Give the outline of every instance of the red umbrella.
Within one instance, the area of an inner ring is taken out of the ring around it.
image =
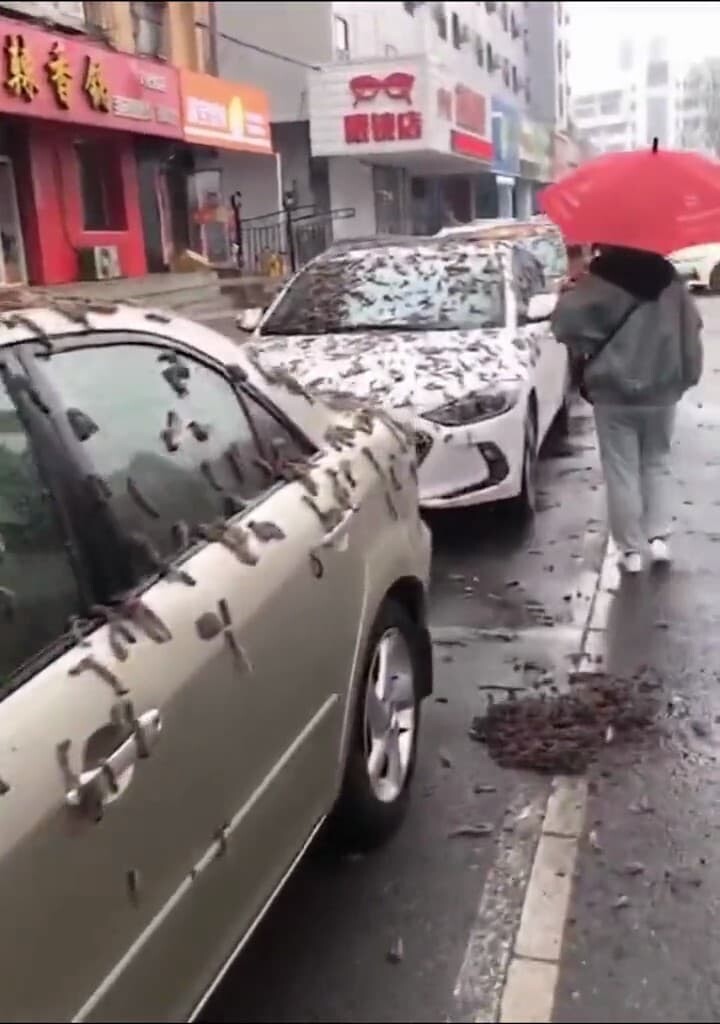
[[[689,246],[720,241],[720,162],[692,152],[659,150],[655,139],[651,150],[609,153],[589,161],[545,189],[540,196],[541,208],[560,228],[568,244],[605,243],[668,254]]]

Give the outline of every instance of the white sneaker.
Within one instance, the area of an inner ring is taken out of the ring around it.
[[[658,564],[669,564],[672,560],[668,542],[662,538],[655,538],[650,543],[650,550],[653,563]]]
[[[642,572],[643,567],[642,556],[637,552],[626,552],[621,556],[619,564],[622,571],[629,574],[638,574]]]

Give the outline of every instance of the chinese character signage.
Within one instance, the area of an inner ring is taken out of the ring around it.
[[[92,46],[77,37],[59,37],[34,27],[0,18],[0,38],[2,42],[2,69],[0,91],[0,113],[13,113],[76,124],[93,125],[182,139],[179,84],[176,71],[168,66]]]
[[[349,146],[420,140],[423,134],[423,124],[422,113],[413,107],[413,90],[415,83],[415,75],[397,71],[380,77],[369,74],[355,76],[347,83],[352,102],[353,112],[345,114],[343,119],[344,139]]]

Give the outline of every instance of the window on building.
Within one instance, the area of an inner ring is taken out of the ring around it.
[[[648,86],[653,87],[661,86],[667,84],[669,80],[669,66],[667,61],[663,60],[648,62],[646,81]]]
[[[502,64],[503,82],[506,86],[510,86],[511,77],[510,72],[510,62],[508,58],[504,58]]]
[[[485,7],[488,14],[494,13],[497,9],[497,3],[492,0],[485,0]]]
[[[486,63],[488,72],[492,74],[496,70],[495,57],[492,45],[489,41],[486,45]]]
[[[563,19],[563,4],[559,2],[556,5],[556,13],[557,21],[558,25],[562,25]]]
[[[84,231],[112,231],[125,230],[127,226],[124,201],[124,191],[120,161],[114,145],[103,142],[88,141],[75,143]]]
[[[529,31],[526,27],[523,31],[523,47],[525,54],[529,53],[530,46],[529,39]]]
[[[531,103],[531,83],[529,75],[525,83],[525,97],[526,103]]]
[[[521,30],[519,22],[514,11],[510,15],[510,29],[512,38],[515,39],[519,38]]]
[[[509,20],[508,3],[502,2],[500,6],[500,16],[502,25],[505,30],[508,30]]]
[[[485,48],[482,36],[476,33],[474,39],[474,46],[476,62],[482,68],[485,64]]]
[[[459,17],[457,12],[453,11],[451,15],[451,36],[453,47],[460,50],[462,43],[462,35],[463,35]]]
[[[133,34],[136,52],[141,55],[156,57],[168,57],[167,32],[167,3],[156,0],[146,0],[140,3],[135,0],[130,5]]]
[[[511,81],[513,92],[517,94],[521,88],[520,78],[517,67],[514,65],[512,65],[511,70]]]
[[[60,527],[54,504],[41,478],[25,428],[2,380],[0,380],[0,536],[2,544],[0,562],[0,699],[13,688],[15,674],[27,662],[39,656],[63,636],[70,618],[81,613],[77,580],[68,556],[68,548]]]
[[[622,105],[622,93],[619,89],[614,91],[602,93],[599,99],[599,112],[603,115],[613,115],[619,113]]]
[[[127,554],[135,581],[150,576],[151,560],[130,535],[145,536],[162,559],[171,559],[182,552],[189,539],[179,524],[195,525],[230,518],[242,510],[240,503],[253,503],[275,484],[260,460],[268,458],[270,441],[284,447],[290,459],[302,454],[291,430],[258,403],[241,401],[230,383],[217,371],[151,339],[118,338],[115,344],[63,351],[46,369],[65,406],[80,409],[99,427],[82,445],[95,473],[109,484],[109,507],[128,540]],[[183,387],[182,398],[171,381]],[[259,448],[258,437],[269,443]],[[187,376],[170,375],[178,370]],[[258,427],[252,417],[258,412]]]
[[[657,137],[661,145],[667,145],[669,113],[669,106],[666,96],[655,97],[649,96],[646,102],[646,123],[647,127],[646,140],[648,144],[652,143],[653,139]]]
[[[558,87],[558,114],[561,120],[565,115],[565,100],[564,91],[561,84]]]
[[[441,39],[447,40],[448,29],[447,26],[447,18],[444,3],[435,3],[433,7],[433,16],[436,23],[438,34]]]
[[[349,28],[347,20],[341,16],[335,15],[333,20],[334,42],[336,56],[345,56],[349,55]]]
[[[562,73],[563,65],[563,56],[562,45],[561,41],[557,41],[557,62],[558,70]]]

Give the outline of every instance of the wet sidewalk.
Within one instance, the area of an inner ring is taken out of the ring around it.
[[[686,399],[679,416],[674,468],[677,488],[673,570],[622,581],[616,594],[607,596],[606,635],[596,637],[593,655],[598,668],[620,678],[642,680],[642,690],[658,702],[656,724],[626,744],[613,737],[590,775],[585,828],[578,857],[553,1018],[557,1022],[707,1022],[720,1020],[720,307],[708,299],[702,306],[706,322],[706,371],[702,387]]]

